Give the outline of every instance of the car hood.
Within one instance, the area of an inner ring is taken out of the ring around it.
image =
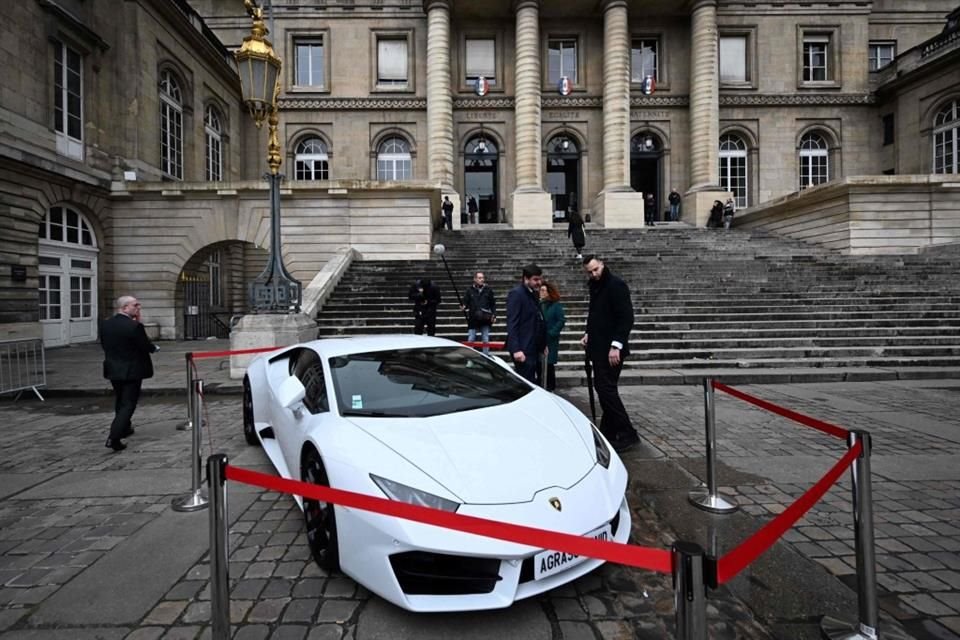
[[[462,502],[472,504],[504,504],[530,501],[538,491],[554,486],[564,488],[572,486],[585,476],[596,461],[593,441],[585,442],[570,416],[547,394],[532,393],[510,404],[426,418],[397,419],[383,418],[348,418],[358,427],[403,457],[456,495]]]

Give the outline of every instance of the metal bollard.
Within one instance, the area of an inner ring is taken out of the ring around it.
[[[227,455],[217,454],[209,457],[207,461],[207,474],[211,507],[209,520],[210,542],[210,572],[212,640],[228,640],[230,636],[229,569],[229,542],[227,522],[227,500],[225,471],[227,464]]]
[[[688,496],[689,501],[698,508],[714,513],[723,514],[730,513],[738,509],[738,505],[720,496],[718,492],[716,473],[716,437],[714,392],[712,379],[707,378],[703,380],[706,436],[706,457],[707,487],[692,490]]]
[[[853,513],[855,533],[855,550],[857,562],[858,604],[859,619],[857,623],[851,623],[828,616],[823,617],[820,624],[823,637],[833,640],[875,640],[880,637],[893,640],[910,638],[898,629],[888,629],[878,636],[878,605],[875,558],[870,460],[872,445],[870,434],[865,431],[851,431],[848,436],[848,448],[852,448],[857,442],[861,443],[862,451],[850,469],[853,487]]]
[[[707,640],[706,610],[706,601],[703,572],[704,558],[703,548],[694,543],[678,541],[672,545],[673,586],[675,591],[676,635],[677,640]]]
[[[193,427],[193,398],[194,394],[193,371],[193,356],[192,352],[185,353],[186,367],[186,378],[187,412],[187,417],[185,422],[177,426],[177,430],[187,430]]]
[[[203,400],[203,380],[194,380],[193,416],[192,445],[191,457],[192,479],[191,492],[174,498],[172,502],[172,507],[175,511],[188,512],[204,509],[208,506],[208,500],[203,494],[203,489],[201,483],[201,463],[200,459],[202,414]]]

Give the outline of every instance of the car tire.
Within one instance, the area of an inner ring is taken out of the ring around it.
[[[243,431],[245,439],[248,445],[255,446],[260,446],[261,444],[255,429],[254,411],[252,391],[250,385],[249,378],[245,376],[243,380],[243,397],[242,402],[243,424]]]
[[[308,543],[312,556],[320,568],[329,571],[339,570],[339,549],[334,504],[324,503],[303,497],[303,511]],[[320,486],[329,487],[329,481],[320,454],[312,448],[305,453],[301,466],[301,477],[303,481]]]

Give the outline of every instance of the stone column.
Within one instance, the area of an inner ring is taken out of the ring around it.
[[[690,121],[690,191],[696,191],[717,187],[719,166],[719,90],[718,67],[718,41],[716,17],[716,0],[697,0],[693,5],[691,27],[692,31],[691,80],[689,117]]]
[[[451,90],[451,72],[450,68],[451,50],[450,43],[451,33],[450,0],[425,0],[424,5],[428,20],[427,49],[427,123],[428,141],[427,148],[429,181],[440,185],[442,194],[449,196],[454,205],[453,223],[455,229],[460,227],[460,199],[454,188],[454,153],[453,108]]]
[[[630,43],[627,0],[605,0],[603,4],[604,17],[603,98],[603,189],[595,201],[592,219],[608,227],[626,227],[643,226],[643,205],[642,194],[638,194],[630,188],[629,137],[630,111]]]
[[[539,11],[539,0],[517,0],[514,5],[516,24],[515,68],[515,145],[516,189],[513,193],[511,219],[514,228],[548,228],[552,226],[551,199],[542,186],[541,133],[541,81]]]

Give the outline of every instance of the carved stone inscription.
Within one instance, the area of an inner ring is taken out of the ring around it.
[[[670,112],[663,110],[651,111],[653,110],[631,110],[631,121],[670,120]]]
[[[469,121],[490,121],[501,120],[503,119],[500,113],[496,111],[471,111],[463,114],[463,119]]]

